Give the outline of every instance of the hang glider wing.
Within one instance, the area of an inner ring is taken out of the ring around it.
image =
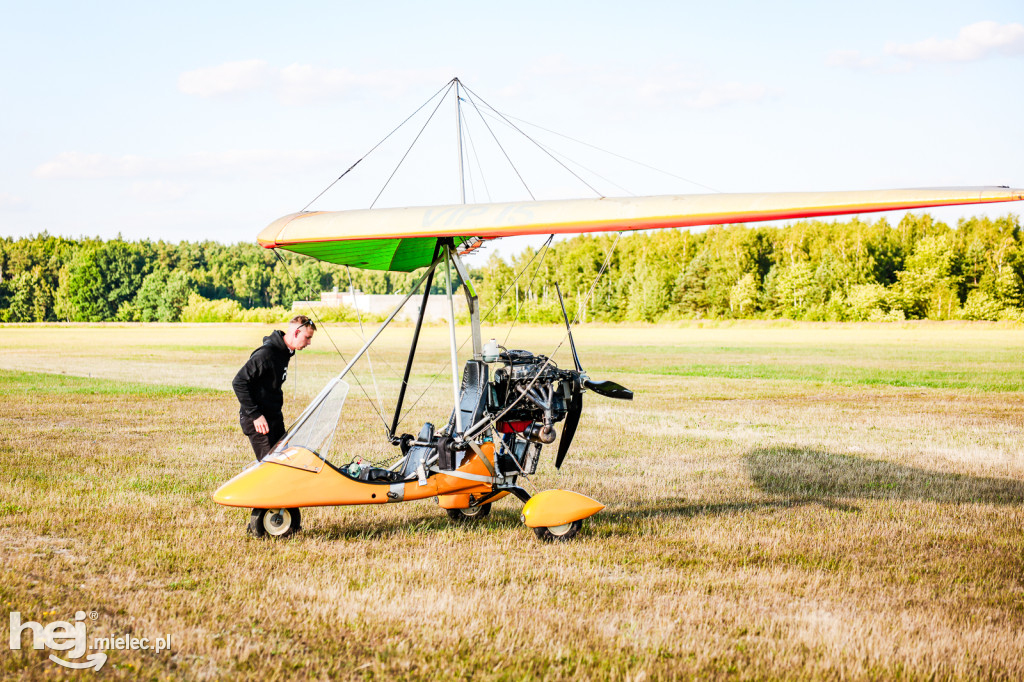
[[[376,270],[411,271],[430,264],[438,239],[453,238],[457,245],[473,240],[536,234],[557,234],[687,227],[844,215],[943,206],[1006,202],[1024,200],[1024,190],[1001,187],[952,188],[790,193],[712,194],[564,200],[296,213],[280,218],[261,232],[259,242],[267,248],[281,248],[335,263]]]

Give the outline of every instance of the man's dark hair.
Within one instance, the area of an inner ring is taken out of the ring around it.
[[[307,315],[297,315],[291,319],[289,323],[291,325],[295,325],[299,328],[308,327],[315,332],[317,329],[316,325]]]

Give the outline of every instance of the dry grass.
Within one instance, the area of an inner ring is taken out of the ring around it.
[[[1019,330],[950,325],[900,327],[772,325],[629,329],[593,327],[580,332],[580,354],[593,375],[625,382],[639,394],[631,405],[590,396],[573,452],[557,476],[547,452],[534,488],[568,487],[607,503],[573,544],[542,546],[518,521],[519,502],[501,501],[487,521],[471,528],[452,527],[433,503],[308,510],[303,534],[283,542],[254,541],[241,532],[247,513],[212,505],[209,493],[252,458],[237,427],[234,397],[221,389],[265,328],[229,325],[190,327],[0,327],[0,367],[91,374],[93,378],[0,372],[0,601],[34,620],[70,619],[78,608],[100,612],[88,634],[172,635],[172,653],[113,652],[101,675],[114,678],[254,678],[658,679],[688,677],[740,679],[1024,679],[1024,416],[1021,390],[995,390],[1019,383],[1024,336]],[[324,338],[319,352],[301,355],[294,407],[339,363]],[[65,675],[39,652],[5,650],[0,669],[10,679]],[[707,367],[760,366],[744,378],[688,376],[675,370],[698,358]],[[557,330],[525,328],[514,345],[547,352],[561,337]],[[448,389],[445,377],[418,410],[441,422]],[[376,362],[402,362],[401,333],[386,341]],[[422,388],[445,355],[443,348],[428,355],[418,376]],[[373,414],[350,425],[359,442],[373,439]],[[849,374],[853,365],[874,367],[868,378]],[[396,385],[378,365],[382,392]],[[444,329],[430,329],[428,342],[444,341]],[[797,364],[807,376],[773,369]]]

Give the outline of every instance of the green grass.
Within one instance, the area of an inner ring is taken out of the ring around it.
[[[54,374],[16,371],[0,369],[0,396],[8,396],[15,394],[42,396],[67,395],[94,395],[151,397],[176,396],[180,397],[210,395],[215,394],[216,390],[180,385],[166,385]]]
[[[802,381],[847,386],[857,385],[967,389],[978,391],[1024,391],[1024,374],[1019,371],[1022,349],[1019,344],[1008,348],[962,346],[953,334],[946,344],[920,344],[907,340],[891,343],[788,343],[769,345],[761,343],[725,346],[679,345],[675,344],[619,347],[596,358],[602,363],[614,366],[631,365],[630,372],[678,376]]]
[[[720,364],[692,364],[631,369],[630,373],[693,377],[709,377],[725,379],[770,380],[785,380],[844,386],[854,385],[929,388],[965,389],[977,391],[1024,391],[1024,375],[1001,368],[995,369],[962,367],[952,369],[900,367],[861,367],[833,364],[809,364],[793,365],[744,363],[738,359],[730,359]]]

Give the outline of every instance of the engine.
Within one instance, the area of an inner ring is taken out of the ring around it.
[[[554,426],[575,410],[574,432],[580,408],[578,401],[584,376],[579,371],[560,369],[546,356],[533,354],[525,350],[505,350],[499,353],[496,347],[484,351],[485,363],[475,359],[468,362],[463,377],[459,407],[463,430],[493,423],[500,441],[496,446],[498,468],[507,476],[535,474],[542,446],[555,443],[558,436]],[[430,451],[436,451],[437,467],[443,471],[453,470],[460,459],[459,453],[467,452],[471,446],[455,435],[456,413],[453,413],[447,426],[435,433],[434,425],[427,422],[416,437],[406,433],[391,442],[401,447],[405,459],[430,459]],[[496,367],[488,380],[488,365]],[[403,465],[403,472],[412,469]],[[395,473],[382,470],[385,474]]]
[[[527,475],[535,472],[542,445],[554,443],[557,436],[553,425],[565,419],[574,384],[579,381],[579,372],[560,369],[545,356],[533,354],[524,350],[504,350],[498,357],[501,367],[494,371],[492,381],[488,384],[487,411],[498,418],[496,424],[505,444],[498,465],[505,471],[521,471]]]

